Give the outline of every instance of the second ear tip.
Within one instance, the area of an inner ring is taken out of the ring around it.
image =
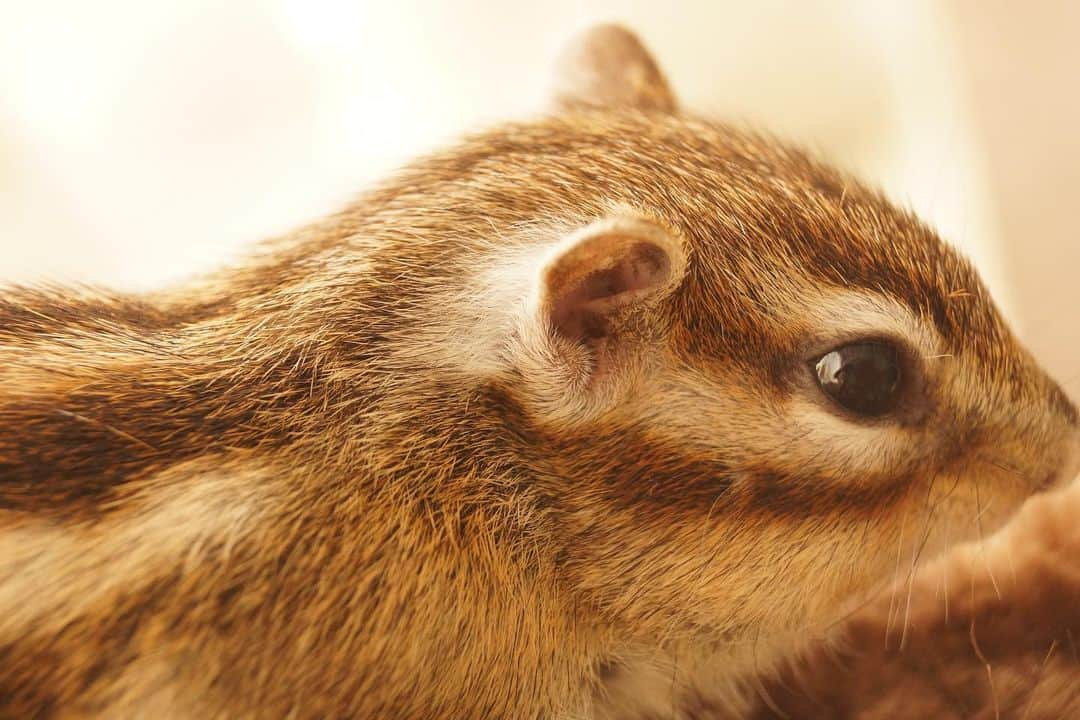
[[[576,34],[563,48],[557,59],[553,85],[555,105],[561,109],[599,108],[610,109],[632,108],[644,111],[675,112],[677,105],[674,96],[658,64],[644,44],[633,31],[618,23],[606,22],[590,26]]]
[[[631,48],[637,52],[648,54],[645,46],[637,34],[626,26],[617,22],[602,22],[593,24],[578,32],[567,44],[566,52],[580,52],[591,49]]]
[[[600,22],[590,25],[580,32],[579,38],[585,40],[616,41],[633,42],[642,44],[636,33],[625,25],[618,22]]]

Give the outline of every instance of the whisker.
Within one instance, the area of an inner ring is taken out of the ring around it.
[[[1015,468],[1006,465],[996,460],[989,460],[990,464],[1000,469],[1023,479],[1027,479],[1026,475]]]
[[[994,711],[995,720],[1000,720],[1000,710],[994,682],[991,664],[981,650],[977,641],[975,631],[975,617],[973,616],[969,628],[969,637],[973,650],[980,661],[985,667],[990,688]],[[974,584],[972,588],[974,591]]]
[[[914,580],[919,560],[931,534],[932,522],[936,513],[938,503],[930,504],[934,486],[939,476],[935,473],[928,487],[925,501],[929,506],[924,525],[922,538],[916,550],[912,554],[911,564],[908,572],[906,604],[899,648],[903,650],[906,646],[907,631],[910,619],[911,602],[914,585]]]
[[[983,511],[981,501],[980,485],[977,477],[972,479],[975,487],[976,507],[977,511],[975,519],[977,528],[979,553],[982,558],[992,585],[999,600],[1003,597],[989,562],[989,558],[986,552],[985,541],[982,520]],[[971,579],[974,590],[974,574]]]
[[[908,511],[906,507],[901,518],[900,532],[898,536],[896,564],[895,562],[893,577],[890,586],[890,601],[885,630],[884,640],[886,650],[889,646],[889,640],[894,620],[894,612],[896,608],[896,588],[900,575],[900,569],[903,553],[903,543]]]

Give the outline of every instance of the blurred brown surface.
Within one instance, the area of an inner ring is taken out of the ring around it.
[[[822,637],[810,641],[807,653],[776,677],[766,677],[759,685],[757,720],[789,718],[833,720],[1061,720],[1080,717],[1080,531],[1076,522],[1080,511],[1080,485],[1074,483],[1058,491],[1034,497],[993,539],[960,546],[878,595]]]

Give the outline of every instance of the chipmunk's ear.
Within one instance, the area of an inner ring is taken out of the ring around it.
[[[512,340],[506,345],[522,381],[518,387],[526,404],[539,416],[565,423],[587,420],[619,400],[639,369],[653,358],[669,323],[663,302],[682,284],[689,259],[682,236],[650,220],[632,214],[611,216],[583,226],[554,243],[540,262],[529,265],[533,283]]]
[[[631,108],[640,110],[670,113],[676,111],[677,103],[662,73],[648,51],[634,34],[618,25],[604,24],[589,28],[571,40],[561,54],[556,66],[554,85],[554,104],[557,109],[566,110],[589,108]]]
[[[557,245],[540,271],[537,281],[536,309],[543,324],[561,337],[576,343],[594,342],[610,334],[615,317],[629,311],[635,306],[645,306],[670,292],[681,280],[685,269],[686,257],[681,241],[653,222],[634,217],[615,216],[594,222],[573,233]]]

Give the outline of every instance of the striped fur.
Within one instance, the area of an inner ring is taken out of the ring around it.
[[[634,87],[599,94],[615,103],[574,102],[562,84],[559,111],[536,121],[499,127],[411,165],[332,217],[261,247],[245,265],[144,298],[68,289],[8,289],[0,302],[0,716],[597,718],[680,711],[686,716],[733,700],[731,675],[833,617],[846,596],[890,577],[895,567],[997,523],[1027,495],[1057,479],[1075,446],[1077,412],[1010,334],[972,268],[916,219],[879,195],[774,140],[670,110],[658,71],[639,76],[650,102],[634,107]],[[533,306],[544,260],[580,227],[622,214],[661,228],[687,253],[686,272],[669,296],[615,313],[603,342],[581,345],[555,335]],[[917,350],[925,369],[925,404],[902,422],[866,425],[835,414],[807,382],[806,354],[867,332],[891,334]],[[621,30],[602,27],[579,43],[619,43],[588,76],[587,88],[632,77],[608,71],[644,50]]]

